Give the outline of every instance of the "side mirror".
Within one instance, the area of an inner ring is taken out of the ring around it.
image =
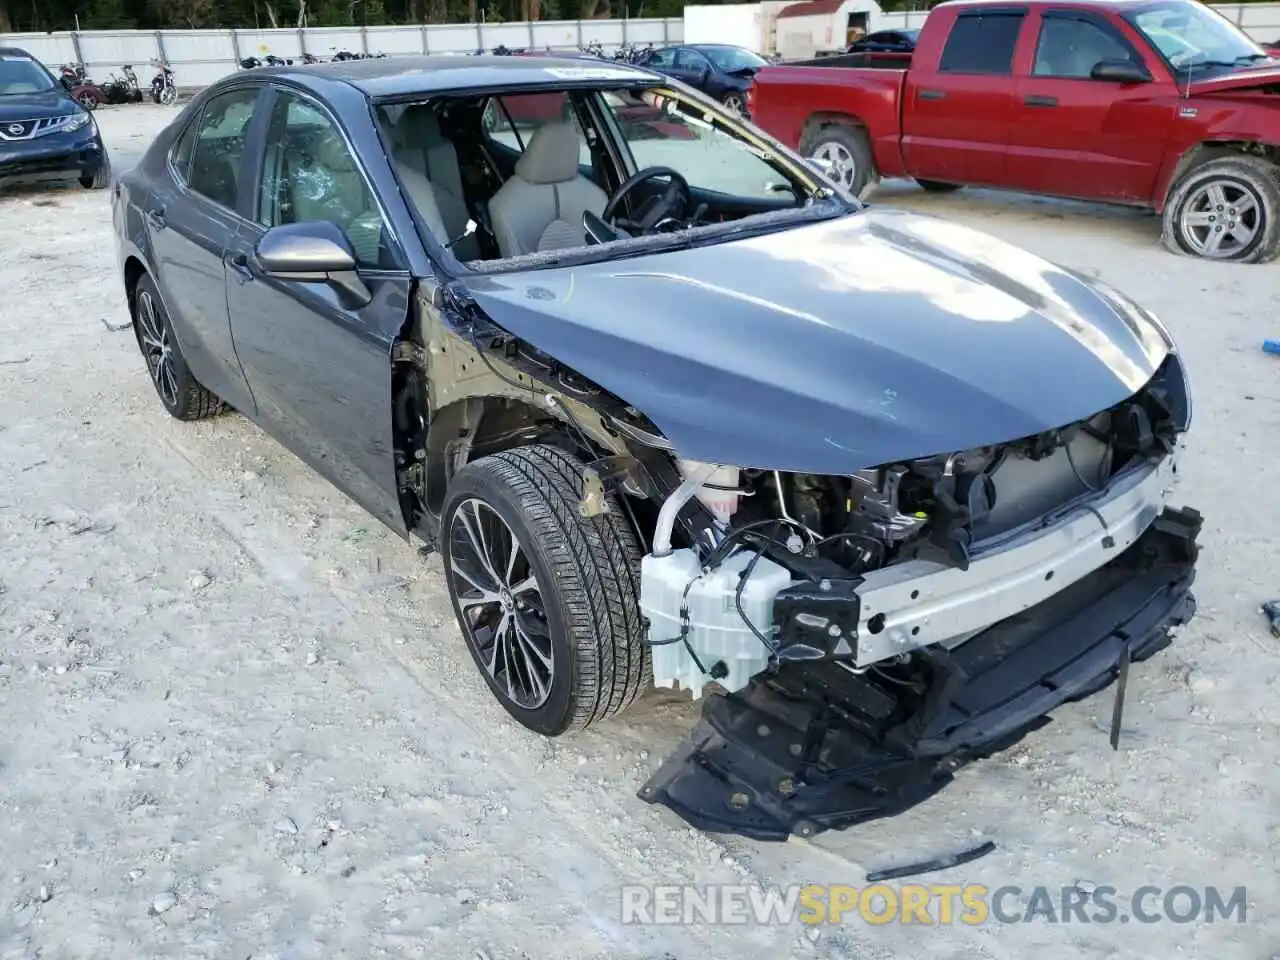
[[[367,305],[372,299],[372,295],[357,273],[357,260],[348,238],[336,225],[328,221],[309,221],[278,226],[268,230],[257,243],[256,256],[261,269],[269,277],[300,282],[325,282],[335,288],[346,303],[353,308]]]
[[[1141,65],[1129,60],[1103,60],[1094,65],[1090,74],[1090,79],[1095,80],[1132,84],[1149,82],[1151,78],[1145,69]]]
[[[710,68],[703,66],[698,69],[698,83],[705,83],[710,75]]]

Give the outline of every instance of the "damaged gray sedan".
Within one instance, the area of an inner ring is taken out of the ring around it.
[[[706,696],[701,722],[639,792],[701,828],[779,840],[894,814],[937,792],[963,764],[1014,743],[1065,701],[1090,696],[1169,643],[1171,628],[1190,619],[1200,515],[1170,506],[1177,449],[1192,417],[1188,376],[1160,320],[1113,289],[976,232],[934,218],[863,206],[790,150],[698,93],[643,69],[573,60],[471,57],[377,60],[245,71],[196,97],[112,192],[121,274],[146,368],[167,411],[185,421],[239,409],[399,534],[438,549],[463,638],[493,696],[525,727],[552,737],[619,714],[651,683]]]

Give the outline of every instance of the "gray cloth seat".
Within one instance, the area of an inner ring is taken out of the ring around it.
[[[580,135],[574,126],[564,123],[548,123],[537,129],[516,165],[514,174],[489,201],[489,212],[501,256],[508,257],[585,245],[584,213],[588,211],[600,216],[608,199],[603,191],[580,173]]]
[[[463,190],[460,164],[455,147],[444,135],[434,111],[428,104],[407,106],[395,125],[393,133],[393,157],[403,186],[429,228],[443,244],[462,236],[470,217]],[[452,248],[455,255],[464,260],[479,256],[479,248],[473,236],[457,242]]]

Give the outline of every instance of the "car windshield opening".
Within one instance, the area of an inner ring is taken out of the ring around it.
[[[858,206],[797,156],[702,97],[656,86],[524,91],[434,98],[418,102],[379,105],[379,119],[401,186],[426,231],[469,269],[489,272],[586,259],[603,259],[674,247],[718,242],[729,237],[847,213]]]
[[[0,96],[16,96],[26,94],[47,92],[55,87],[55,82],[49,73],[36,61],[28,57],[21,57],[4,54],[0,56]]]
[[[1145,37],[1173,69],[1181,74],[1231,70],[1267,60],[1268,56],[1258,44],[1233,23],[1204,5],[1188,0],[1166,0],[1129,11],[1124,15]]]

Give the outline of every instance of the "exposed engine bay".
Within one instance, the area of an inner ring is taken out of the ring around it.
[[[730,694],[707,699],[702,719],[686,744],[639,790],[641,799],[667,805],[697,827],[777,840],[897,814],[939,791],[962,765],[1004,748],[1045,723],[1053,706],[1090,695],[1120,677],[1111,736],[1116,747],[1128,664],[1147,658],[1170,643],[1170,629],[1190,619],[1200,517],[1193,509],[1168,509],[1178,434],[1188,418],[1164,383],[1177,361],[1171,359],[1143,390],[1123,404],[1060,430],[997,446],[918,459],[835,478],[680,463],[685,482],[663,506],[668,514],[688,495],[713,519],[701,541],[673,550],[661,515],[652,553],[642,560],[641,608],[648,619],[655,685],[688,688],[697,698],[712,680]]]
[[[688,688],[698,697],[704,684],[715,681],[731,692],[771,665],[793,660],[839,660],[858,668],[907,657],[910,651],[936,642],[953,647],[979,631],[1066,588],[1128,547],[1156,517],[1170,492],[1177,436],[1176,415],[1158,378],[1127,403],[1062,429],[1000,445],[927,457],[860,471],[849,477],[820,477],[679,461],[684,483],[663,510],[680,508],[679,499],[690,496],[712,517],[702,544],[670,551],[660,519],[653,553],[643,560],[641,606],[649,621],[656,684]]]

